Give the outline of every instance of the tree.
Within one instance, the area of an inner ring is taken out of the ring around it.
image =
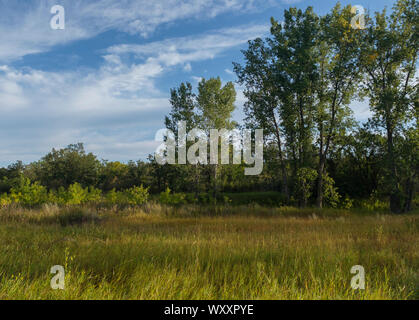
[[[172,108],[170,114],[165,119],[165,126],[174,133],[176,141],[180,143],[185,143],[178,136],[178,126],[180,122],[184,122],[186,125],[184,129],[189,132],[198,126],[199,122],[196,96],[193,92],[192,84],[188,83],[183,83],[177,88],[171,89],[171,97],[170,101]],[[198,198],[200,187],[200,168],[198,163],[192,168],[188,165],[173,165],[165,171],[174,172],[175,181],[177,181],[178,186],[171,185],[172,189],[176,190],[183,189],[189,189],[192,185],[195,192],[195,198]],[[191,144],[191,142],[186,141],[185,151]],[[190,184],[189,177],[194,176],[194,181]],[[179,152],[179,145],[177,150]]]
[[[319,20],[311,6],[304,11],[293,8],[285,10],[283,25],[272,18],[271,37],[264,40],[258,39],[249,42],[249,49],[243,52],[246,62],[245,66],[235,63],[235,70],[239,79],[239,83],[246,86],[245,95],[248,99],[245,108],[248,124],[262,126],[267,134],[274,137],[277,145],[282,177],[282,191],[289,200],[287,165],[286,158],[291,158],[293,166],[293,176],[297,177],[298,168],[309,167],[312,161],[312,138],[314,95],[316,76],[316,39],[319,28]]]
[[[365,73],[364,86],[364,92],[368,96],[373,114],[373,122],[378,129],[384,129],[386,136],[387,151],[386,160],[386,183],[389,187],[388,193],[390,197],[390,207],[392,212],[399,213],[403,211],[403,198],[405,198],[401,184],[400,168],[398,162],[398,155],[396,151],[395,140],[409,124],[409,110],[411,114],[417,113],[418,103],[418,79],[414,78],[417,62],[419,46],[418,27],[419,5],[415,0],[399,0],[394,7],[391,16],[386,15],[386,11],[376,13],[374,18],[367,18],[369,25],[364,34],[360,54],[362,69]]]
[[[330,13],[321,19],[321,28],[318,40],[318,74],[316,106],[314,110],[314,120],[316,124],[317,147],[318,151],[317,180],[317,204],[318,208],[323,208],[323,183],[326,174],[325,170],[326,160],[331,150],[331,146],[339,136],[345,136],[346,132],[353,124],[351,117],[351,111],[348,106],[355,92],[360,76],[358,57],[359,39],[357,30],[353,29],[350,23],[352,15],[350,6],[342,9],[338,3]]]
[[[209,134],[212,129],[224,129],[229,130],[234,129],[237,125],[232,119],[232,114],[235,109],[236,92],[233,83],[229,82],[223,86],[220,77],[216,78],[212,78],[208,80],[202,79],[198,86],[197,107],[200,112],[199,117],[199,126]],[[213,165],[213,193],[215,199],[217,194],[218,164]]]
[[[245,86],[244,94],[247,100],[244,106],[244,110],[247,117],[245,120],[248,127],[253,129],[260,128],[264,129],[265,138],[275,140],[277,147],[277,153],[280,165],[282,179],[281,190],[289,201],[287,166],[284,151],[284,142],[282,138],[280,114],[280,109],[286,95],[286,90],[283,84],[286,79],[278,79],[280,72],[275,72],[275,68],[281,66],[280,62],[274,65],[275,57],[271,47],[267,46],[262,39],[259,38],[250,42],[248,49],[242,52],[246,61],[244,66],[234,62],[234,69],[238,77],[239,84]]]
[[[70,145],[66,148],[58,150],[54,149],[37,163],[33,164],[33,169],[37,178],[35,180],[42,182],[40,183],[50,189],[58,189],[60,186],[66,188],[77,182],[85,187],[97,185],[99,173],[100,163],[92,153],[86,154],[83,144],[79,143],[80,144]]]
[[[127,165],[119,162],[112,162],[104,161],[102,164],[99,177],[99,184],[102,190],[109,191],[113,189],[120,190],[124,189],[126,182],[127,182],[129,169]]]
[[[280,83],[283,90],[280,114],[289,153],[293,163],[293,176],[295,176],[299,168],[307,168],[313,166],[313,136],[315,97],[316,84],[318,80],[317,64],[318,56],[317,45],[320,25],[318,16],[314,12],[311,6],[304,11],[294,8],[284,11],[284,21],[282,25],[272,18],[272,38],[269,42],[274,54],[277,58],[275,64],[276,83]]]
[[[172,107],[171,111],[169,115],[165,117],[165,122],[166,128],[172,131],[176,135],[177,135],[178,131],[178,123],[182,121],[186,122],[186,131],[188,132],[195,128],[198,123],[197,109],[196,100],[196,96],[193,92],[192,86],[188,81],[187,83],[183,83],[177,88],[171,89],[171,97],[170,102]],[[176,136],[176,140],[178,137]]]

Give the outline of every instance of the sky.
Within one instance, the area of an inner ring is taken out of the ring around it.
[[[38,160],[53,148],[60,148],[83,141],[86,151],[95,153],[99,159],[114,161],[143,160],[156,149],[159,143],[154,140],[156,132],[164,126],[164,118],[170,111],[169,97],[171,88],[177,87],[183,82],[191,82],[195,88],[200,79],[219,76],[224,82],[237,80],[233,70],[232,62],[243,62],[241,51],[246,48],[248,40],[268,36],[271,16],[281,22],[284,10],[291,6],[304,9],[311,5],[318,14],[325,14],[336,4],[334,0],[101,0],[0,0],[0,166],[6,166],[18,160],[27,163]],[[393,7],[394,0],[357,0],[340,2],[344,5],[360,5],[368,10],[375,11]],[[55,30],[50,27],[51,9],[55,5],[61,5],[65,10],[65,30]],[[364,121],[370,116],[367,102],[354,101],[351,105],[357,120]],[[245,100],[242,88],[236,84],[237,95],[235,119],[240,120],[243,116],[242,106]]]

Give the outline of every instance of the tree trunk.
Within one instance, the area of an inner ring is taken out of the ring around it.
[[[216,203],[218,193],[217,186],[217,177],[218,169],[218,165],[214,165],[213,172],[213,194],[214,200]]]
[[[404,212],[406,213],[411,211],[412,209],[413,196],[415,192],[415,188],[414,177],[413,179],[409,178],[409,180],[407,184],[407,197],[406,202],[404,208]]]
[[[272,115],[275,127],[275,133],[277,140],[279,157],[281,165],[282,181],[282,192],[286,197],[288,204],[290,200],[290,197],[288,187],[288,179],[286,170],[286,166],[282,150],[282,144],[280,135],[279,131],[279,127],[274,114]]]
[[[199,175],[198,164],[196,164],[195,167],[195,198],[197,202],[199,199]]]
[[[391,212],[397,214],[401,213],[402,209],[402,204],[401,202],[399,186],[398,187],[397,171],[394,154],[393,132],[390,128],[389,124],[387,127],[387,136],[388,158],[389,168],[391,172],[389,182],[391,187],[390,198],[390,208]]]
[[[316,203],[318,208],[323,208],[323,178],[325,163],[325,157],[323,156],[322,155],[319,161],[318,173],[317,188],[317,198]]]

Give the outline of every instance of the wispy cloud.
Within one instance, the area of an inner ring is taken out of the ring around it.
[[[0,119],[0,158],[2,163],[17,160],[14,156],[27,160],[35,160],[54,146],[58,147],[79,141],[85,142],[89,148],[101,157],[118,160],[139,159],[154,151],[156,144],[153,140],[156,130],[162,126],[162,119],[169,110],[168,93],[160,91],[156,84],[170,68],[189,69],[191,63],[214,58],[228,50],[244,43],[248,40],[262,35],[267,31],[266,26],[247,25],[234,29],[223,29],[190,37],[170,39],[142,45],[122,45],[109,48],[104,54],[102,66],[97,70],[84,71],[76,70],[61,72],[49,72],[27,68],[19,69],[4,65],[0,67],[0,111],[2,115]]]
[[[109,54],[119,56],[117,57],[132,56],[141,59],[152,59],[167,66],[177,65],[183,63],[211,59],[221,52],[246,43],[249,39],[253,39],[265,35],[269,30],[269,25],[244,25],[239,27],[222,29],[209,32],[203,35],[197,36],[174,38],[142,45],[134,44],[124,44],[110,47],[107,51]]]
[[[11,1],[7,0],[0,0],[0,61],[6,62],[18,59],[28,54],[43,52],[49,50],[54,46],[84,39],[88,39],[106,31],[113,29],[146,37],[152,33],[158,26],[186,19],[202,19],[214,17],[220,14],[231,12],[236,13],[259,9],[268,6],[275,5],[275,1],[249,0],[125,0],[118,1],[110,0],[93,0],[89,1],[73,0],[63,0],[59,3],[64,6],[66,14],[66,30],[51,30],[49,22],[52,16],[50,12],[51,7],[56,4],[55,0],[28,1],[22,0]]]

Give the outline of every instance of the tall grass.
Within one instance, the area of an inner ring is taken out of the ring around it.
[[[205,207],[185,206],[175,209],[151,205],[142,209],[119,211],[112,209],[77,208],[73,209],[47,206],[39,210],[27,210],[15,208],[0,211],[0,299],[419,299],[419,220],[417,215],[394,216],[386,215],[368,215],[346,211],[283,208],[279,209],[257,207]],[[363,265],[366,271],[366,291],[352,291],[350,270],[353,265]],[[50,283],[52,276],[49,272],[52,265],[64,265],[66,272],[66,290],[51,290]]]

